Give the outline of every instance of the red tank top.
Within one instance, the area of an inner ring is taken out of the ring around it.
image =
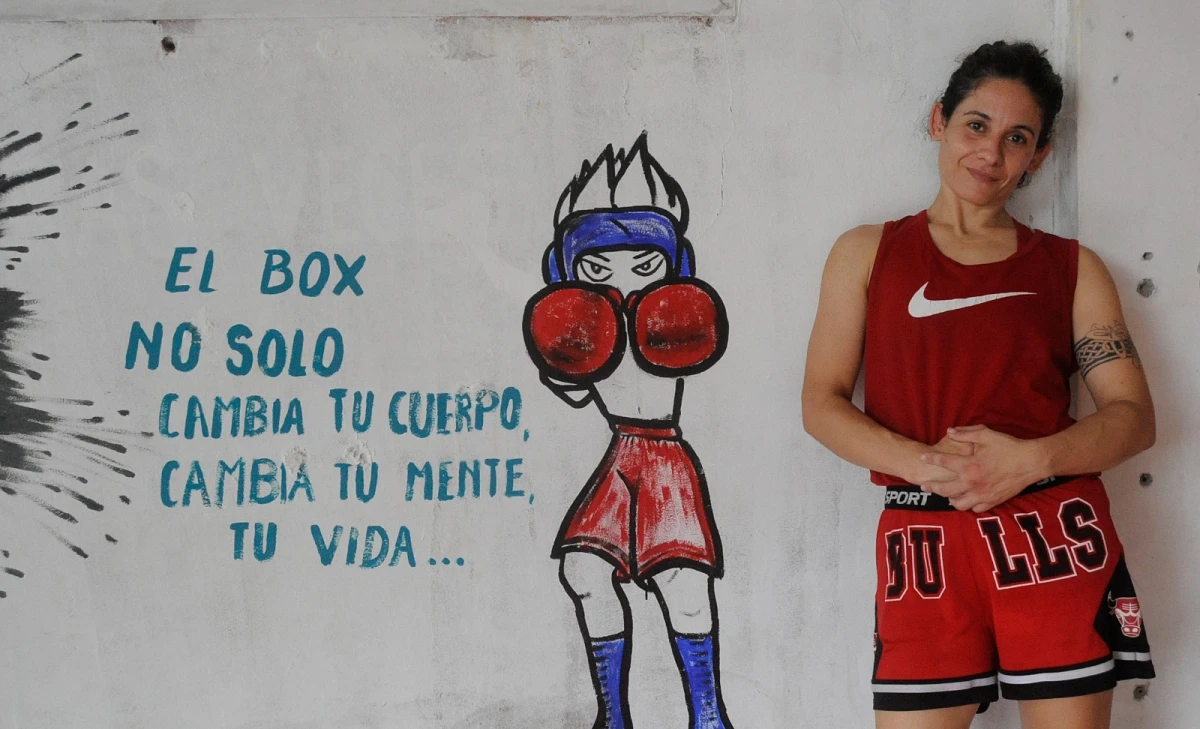
[[[1072,345],[1072,312],[1077,273],[1078,243],[1017,224],[1018,250],[1004,261],[969,266],[955,262],[939,250],[930,235],[926,211],[885,224],[869,282],[864,358],[865,412],[883,426],[908,438],[931,445],[941,440],[949,427],[979,424],[1024,440],[1055,434],[1072,424],[1070,378],[1076,368]],[[899,477],[872,471],[871,482],[881,485],[905,484]]]

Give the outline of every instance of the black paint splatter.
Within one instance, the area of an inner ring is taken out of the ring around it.
[[[0,174],[0,196],[22,185],[43,180],[58,174],[61,170],[57,167],[46,167],[18,175],[12,178]]]
[[[23,350],[18,335],[27,331],[34,317],[33,301],[0,277],[0,510],[28,519],[77,556],[87,559],[88,553],[80,544],[88,515],[103,512],[112,492],[106,489],[116,475],[131,479],[136,475],[122,460],[129,454],[131,439],[144,437],[143,433],[105,426],[105,416],[77,410],[95,406],[91,399],[47,397],[33,393],[29,387],[51,388],[52,373],[33,369],[33,361],[49,362],[49,355]],[[103,144],[121,144],[120,140],[140,133],[123,123],[132,115],[124,111],[96,121],[88,116],[63,119],[42,130],[10,130],[0,138],[0,237],[15,244],[3,226],[22,217],[28,227],[59,214],[112,209],[112,204],[98,199],[89,207],[78,202],[121,184],[120,172],[94,173],[94,166],[69,159],[73,153]],[[53,74],[83,57],[78,53],[27,79],[18,87],[0,92],[5,106],[27,105],[60,88],[51,79]],[[0,250],[23,257],[9,257],[5,268],[10,271],[40,250],[37,245],[3,245]],[[46,226],[40,230],[22,231],[20,241],[59,240],[62,233]],[[62,183],[63,168],[80,170],[76,174],[97,176]],[[0,568],[0,577],[23,577],[25,573],[14,565]],[[71,118],[93,107],[89,100],[71,113]],[[116,537],[98,530],[109,544],[117,544]],[[122,493],[118,498],[126,506],[132,501]],[[58,443],[53,452],[47,446]]]
[[[33,133],[15,141],[4,147],[0,148],[0,161],[25,148],[42,140],[43,136],[41,133]]]
[[[48,412],[31,406],[31,400],[22,393],[23,385],[12,375],[25,370],[14,360],[13,335],[27,324],[30,313],[28,303],[19,292],[0,287],[0,479],[4,478],[9,470],[28,470],[32,464],[28,448],[19,444],[18,439],[30,437],[50,435],[55,420]]]
[[[127,453],[128,449],[126,446],[97,438],[81,434],[75,434],[74,437],[86,443],[99,446],[122,454]]]
[[[38,75],[31,77],[23,83],[27,86],[31,85],[52,73],[53,72],[58,70],[70,63],[83,57],[81,53],[76,53],[65,60]]]

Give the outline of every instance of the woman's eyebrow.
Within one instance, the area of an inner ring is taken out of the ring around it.
[[[633,257],[636,261],[644,258],[648,256],[655,255],[660,253],[660,251],[653,249],[648,249],[634,255]]]
[[[587,254],[587,257],[594,257],[599,259],[605,262],[610,262],[610,259],[602,254],[597,252]]]

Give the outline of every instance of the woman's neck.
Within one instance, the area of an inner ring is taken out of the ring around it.
[[[1003,202],[992,205],[979,206],[962,200],[943,187],[928,209],[928,217],[932,224],[949,227],[958,235],[969,235],[999,228],[1014,228],[1013,219],[1008,213]]]

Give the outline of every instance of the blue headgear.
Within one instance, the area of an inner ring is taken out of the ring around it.
[[[625,208],[621,209],[586,211],[572,215],[560,224],[555,240],[546,251],[543,263],[543,275],[547,284],[575,280],[575,261],[579,256],[592,251],[650,248],[658,248],[666,257],[677,277],[690,277],[695,274],[691,244],[684,238],[677,236],[675,221],[660,209]]]

